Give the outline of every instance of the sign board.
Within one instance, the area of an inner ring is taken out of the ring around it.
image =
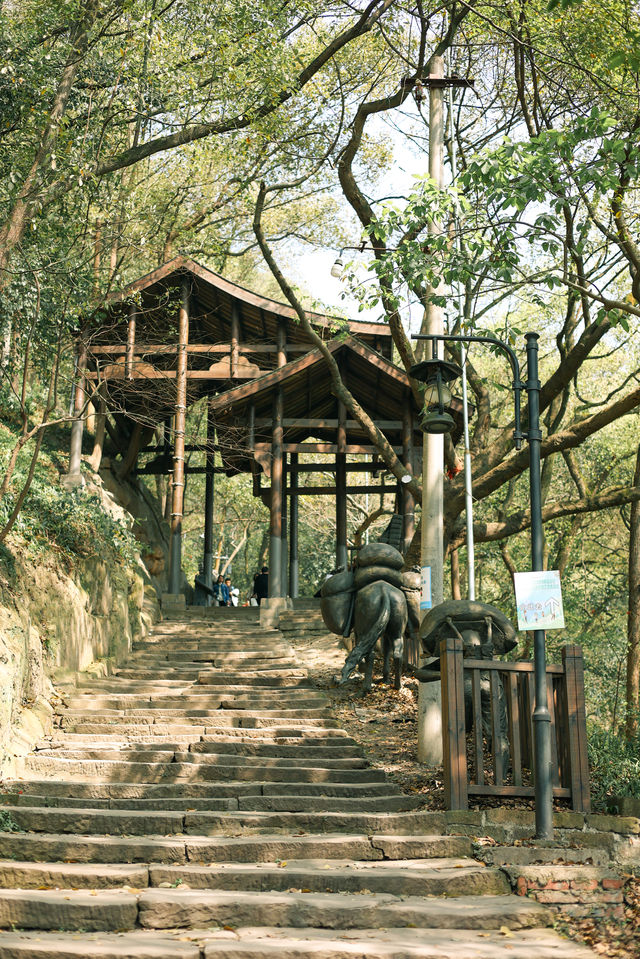
[[[431,580],[431,566],[423,566],[421,570],[421,591],[420,610],[430,610],[432,607]]]
[[[519,630],[544,630],[565,628],[562,595],[559,570],[515,573],[514,580]]]

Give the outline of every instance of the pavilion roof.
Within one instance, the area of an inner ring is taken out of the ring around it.
[[[175,329],[176,300],[170,294],[177,291],[186,276],[190,282],[190,342],[228,342],[231,331],[231,317],[234,306],[238,312],[241,340],[246,343],[275,341],[278,322],[286,321],[288,343],[307,343],[307,337],[294,311],[290,306],[260,295],[228,280],[186,256],[178,256],[108,297],[100,309],[101,327],[93,341],[101,343],[126,342],[126,325],[129,305],[134,298],[140,303],[139,335],[144,335],[145,329],[156,339],[164,332],[170,336]],[[352,333],[389,358],[393,344],[388,324],[353,320],[307,311],[311,323],[325,338],[332,338],[340,329]]]

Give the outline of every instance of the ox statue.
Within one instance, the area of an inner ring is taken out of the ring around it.
[[[419,625],[419,574],[414,571],[400,573],[404,558],[396,549],[387,544],[374,543],[364,547],[360,551],[353,571],[339,573],[326,580],[321,591],[321,610],[325,624],[332,632],[347,637],[354,631],[355,643],[347,658],[338,682],[345,683],[360,662],[364,662],[363,694],[371,689],[375,651],[379,640],[382,645],[383,669],[383,681],[388,683],[390,679],[390,659],[394,662],[394,687],[400,690],[405,633],[416,636]]]

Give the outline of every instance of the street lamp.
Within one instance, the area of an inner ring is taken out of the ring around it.
[[[446,384],[456,377],[450,374],[455,365],[437,358],[437,342],[486,343],[506,353],[512,369],[514,400],[514,443],[517,450],[521,450],[523,437],[527,439],[529,447],[532,570],[540,572],[543,568],[543,542],[540,469],[542,436],[539,418],[538,333],[525,334],[527,357],[527,381],[522,383],[517,355],[509,345],[496,338],[485,336],[474,336],[419,334],[411,339],[432,340],[432,358],[415,365],[409,370],[412,376],[426,383],[425,398],[426,411],[421,424],[424,431],[436,433],[450,432],[454,424],[445,401],[445,390],[451,395]],[[551,720],[548,704],[545,639],[545,630],[534,630],[535,707],[534,712],[536,834],[538,838],[549,839],[553,837],[553,794],[551,760]],[[524,434],[521,428],[520,403],[524,389],[528,399],[528,428]],[[446,430],[446,415],[452,424]]]
[[[412,368],[411,373],[415,378],[425,383],[424,398],[425,411],[422,415],[421,422],[421,427],[425,432],[435,434],[443,434],[450,433],[455,425],[454,419],[448,410],[452,400],[452,395],[448,384],[462,375],[462,368],[456,364],[438,358],[435,338],[433,338],[433,357],[418,364]]]

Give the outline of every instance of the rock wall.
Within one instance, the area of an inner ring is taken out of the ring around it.
[[[74,684],[77,672],[97,668],[105,673],[126,657],[134,640],[144,636],[160,615],[156,590],[142,562],[133,567],[125,567],[116,561],[108,562],[99,556],[84,558],[74,557],[73,564],[63,554],[48,552],[31,559],[17,546],[3,557],[6,573],[0,577],[0,775],[12,775],[17,757],[25,754],[35,742],[50,730],[55,696],[53,681]]]

